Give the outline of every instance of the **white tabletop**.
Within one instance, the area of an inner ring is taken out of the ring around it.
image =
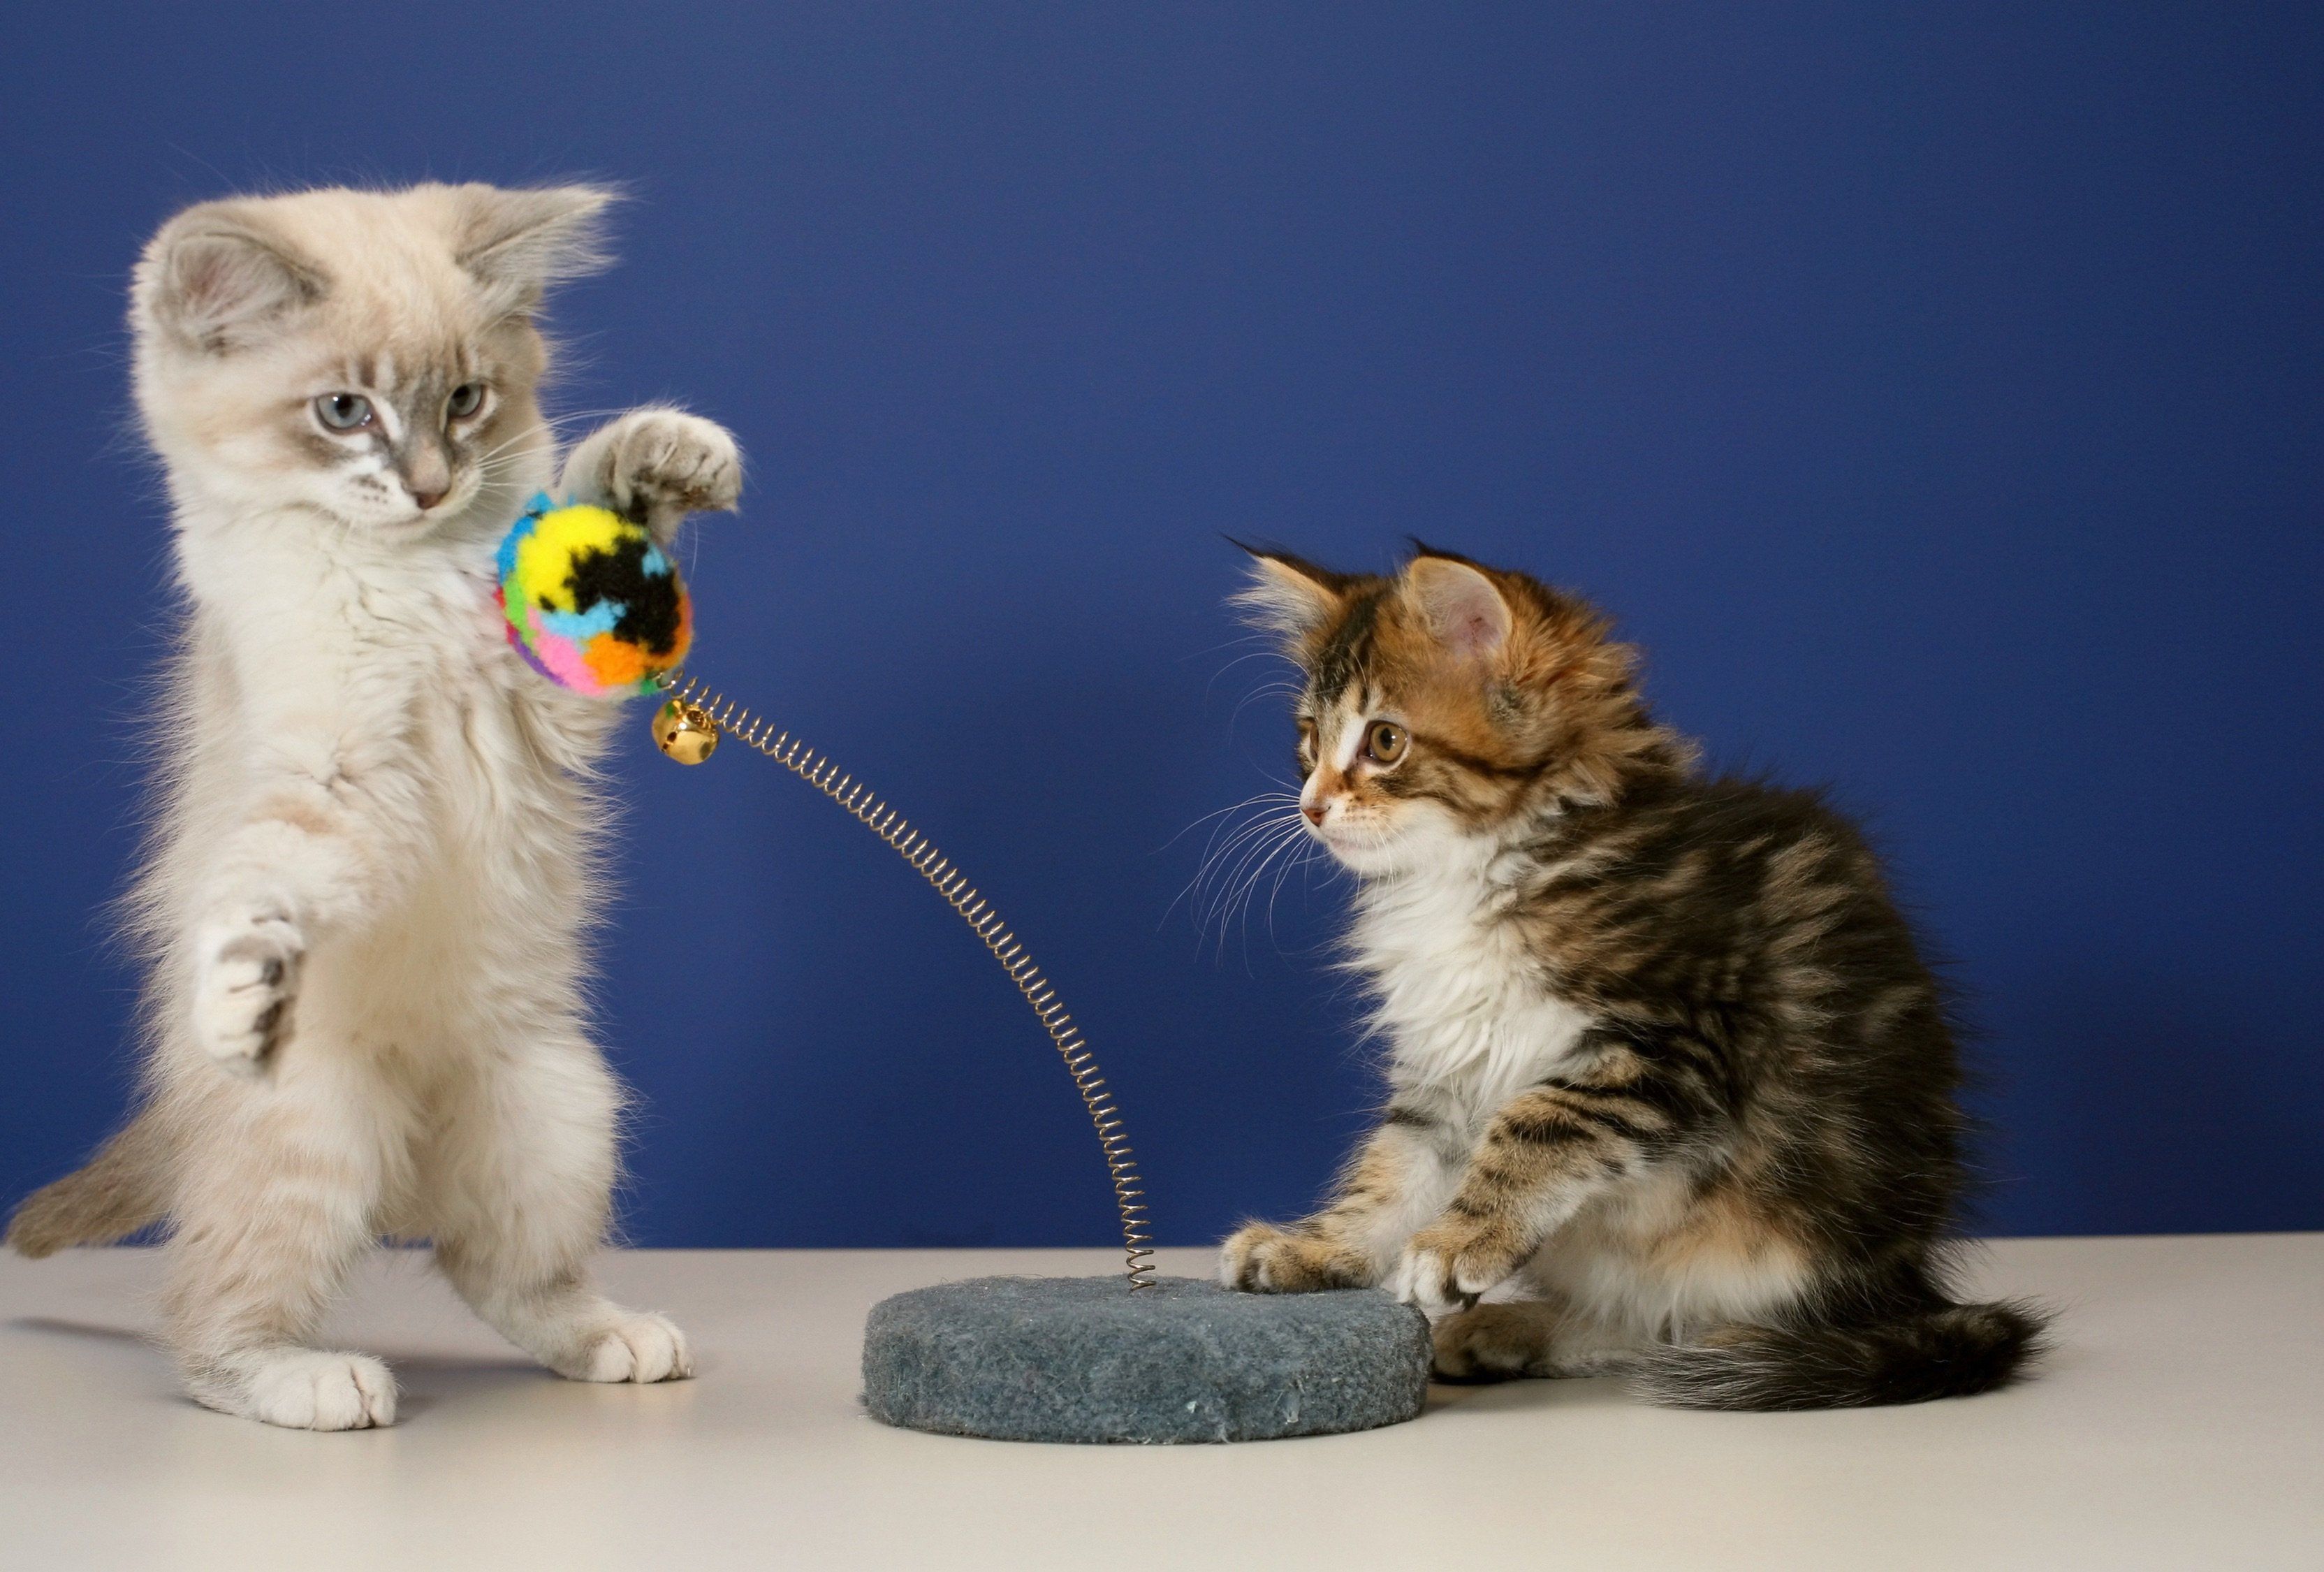
[[[0,1567],[13,1568],[610,1568],[1489,1567],[2324,1567],[2324,1234],[1997,1242],[1977,1268],[1982,1287],[2058,1306],[2060,1348],[2043,1379],[2005,1393],[1913,1408],[1784,1415],[1695,1414],[1641,1407],[1606,1380],[1437,1390],[1419,1421],[1367,1434],[1223,1447],[1074,1448],[941,1438],[883,1429],[857,1402],[860,1325],[874,1299],[908,1286],[991,1272],[1102,1273],[1119,1260],[1104,1252],[635,1252],[609,1258],[604,1276],[629,1301],[673,1313],[694,1336],[699,1379],[650,1390],[571,1385],[530,1367],[473,1320],[413,1253],[387,1257],[360,1276],[334,1336],[391,1359],[403,1384],[402,1423],[388,1431],[310,1436],[213,1415],[180,1398],[161,1357],[141,1341],[156,1264],[146,1251],[84,1252],[38,1263],[0,1258]],[[1202,1272],[1206,1253],[1164,1252],[1166,1271]]]

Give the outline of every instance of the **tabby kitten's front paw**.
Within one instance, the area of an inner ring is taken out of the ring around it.
[[[1313,1237],[1292,1234],[1270,1225],[1253,1223],[1236,1232],[1222,1247],[1220,1275],[1223,1285],[1247,1292],[1303,1292],[1365,1286],[1369,1281],[1360,1260],[1351,1253]]]
[[[298,928],[281,913],[254,911],[235,913],[202,926],[197,932],[191,1025],[195,1040],[219,1066],[244,1076],[259,1074],[287,1031],[304,951],[304,939]]]
[[[742,462],[733,436],[713,421],[675,410],[647,409],[632,411],[591,436],[576,454],[568,474],[568,488],[577,495],[599,496],[617,513],[644,521],[656,535],[667,540],[689,513],[732,510],[739,502]]]
[[[1475,1306],[1481,1295],[1501,1283],[1522,1263],[1522,1254],[1489,1225],[1481,1225],[1447,1219],[1437,1222],[1412,1237],[1388,1285],[1397,1300],[1416,1306],[1433,1319]]]

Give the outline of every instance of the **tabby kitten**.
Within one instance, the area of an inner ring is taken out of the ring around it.
[[[148,1087],[142,1114],[86,1168],[25,1201],[7,1241],[29,1256],[167,1224],[163,1336],[198,1401],[277,1425],[332,1430],[392,1423],[397,1388],[377,1358],[312,1345],[321,1318],[349,1267],[383,1234],[429,1241],[452,1285],[509,1340],[574,1380],[657,1382],[691,1373],[687,1341],[664,1318],[625,1310],[593,1291],[586,1271],[607,1225],[622,1092],[595,1042],[584,994],[589,929],[602,896],[595,831],[607,818],[590,780],[619,711],[545,683],[511,652],[493,598],[496,545],[531,493],[558,478],[555,438],[535,399],[549,352],[534,320],[548,285],[595,264],[603,191],[427,185],[392,193],[327,190],[202,204],[173,217],[147,246],[132,291],[137,406],[169,481],[186,624],[164,717],[160,812],[129,910],[147,959]],[[742,475],[733,439],[713,423],[666,410],[638,410],[599,430],[563,460],[561,490],[642,518],[666,541],[689,510],[732,507]]]
[[[1911,1401],[1987,1391],[2012,1379],[2034,1350],[2040,1320],[2016,1305],[1958,1303],[1949,1284],[1950,1231],[1963,1183],[1958,1059],[1943,998],[1860,835],[1813,795],[1697,772],[1692,745],[1652,719],[1633,682],[1633,657],[1592,609],[1526,577],[1425,549],[1394,578],[1333,573],[1286,554],[1259,553],[1244,604],[1304,668],[1298,752],[1306,828],[1360,881],[1351,948],[1390,1052],[1386,1113],[1321,1212],[1286,1227],[1252,1223],[1226,1241],[1221,1273],[1230,1286],[1266,1292],[1381,1284],[1433,1317],[1437,1372],[1451,1380],[1622,1373],[1660,1401],[1708,1408],[1786,1409]]]

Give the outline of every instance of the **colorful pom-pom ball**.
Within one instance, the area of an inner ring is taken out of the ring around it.
[[[622,696],[652,690],[657,674],[675,667],[687,652],[691,635],[691,601],[674,565],[643,526],[593,504],[557,505],[546,495],[537,495],[506,537],[498,553],[499,596],[511,643],[530,666],[561,686],[588,696]]]

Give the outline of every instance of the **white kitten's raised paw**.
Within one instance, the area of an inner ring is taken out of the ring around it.
[[[249,1381],[245,1415],[281,1427],[329,1431],[390,1426],[396,1421],[397,1384],[386,1365],[376,1358],[360,1355],[298,1349],[273,1355]]]
[[[257,1074],[287,1032],[305,942],[297,927],[277,912],[242,912],[202,926],[197,932],[191,1022],[196,1041],[219,1065],[241,1074]]]
[[[642,519],[659,534],[667,537],[688,513],[733,509],[739,500],[742,476],[741,455],[733,435],[713,421],[677,411],[650,408],[627,414],[590,437],[576,454],[569,485],[578,495],[595,491],[618,513]]]
[[[684,1334],[666,1318],[650,1313],[627,1314],[587,1344],[569,1368],[559,1367],[569,1378],[591,1382],[647,1383],[690,1378],[694,1374],[690,1354]]]

